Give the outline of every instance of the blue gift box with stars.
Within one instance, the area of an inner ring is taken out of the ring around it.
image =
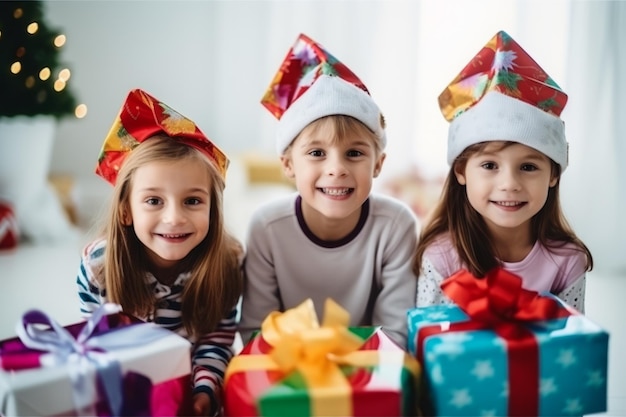
[[[422,407],[426,415],[455,416],[502,416],[509,415],[574,416],[607,411],[607,377],[608,333],[582,314],[575,313],[567,317],[521,324],[531,336],[512,358],[510,354],[512,342],[495,331],[474,326],[468,315],[454,303],[414,309],[408,311],[409,351],[419,359],[423,367],[424,390]]]

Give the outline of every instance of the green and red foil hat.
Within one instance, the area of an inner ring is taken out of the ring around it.
[[[201,131],[195,123],[141,89],[133,89],[129,93],[105,139],[100,152],[95,172],[114,186],[119,171],[126,157],[141,143],[158,134],[165,134],[174,140],[178,140],[201,151],[207,156],[224,180],[229,163],[227,156]]]
[[[443,91],[438,99],[442,115],[450,122],[448,140],[448,163],[452,164],[457,156],[470,145],[481,142],[502,140],[519,142],[543,153],[559,164],[563,171],[568,165],[568,147],[564,131],[564,124],[560,116],[567,102],[567,95],[524,49],[504,31],[499,31],[480,50]]]
[[[279,121],[276,138],[277,153],[282,154],[292,141],[308,124],[322,117],[333,115],[345,115],[353,117],[361,122],[376,134],[384,147],[386,143],[385,125],[382,114],[363,83],[350,69],[331,54],[322,46],[304,34],[300,34],[288,52],[262,98],[261,102]]]

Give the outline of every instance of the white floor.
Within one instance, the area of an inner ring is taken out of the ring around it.
[[[0,340],[15,336],[14,329],[22,314],[29,309],[41,309],[63,326],[80,320],[75,282],[79,261],[80,248],[87,238],[83,235],[74,239],[68,239],[53,245],[22,244],[15,250],[0,252]],[[623,321],[624,313],[621,302],[626,291],[626,274],[617,275],[593,271],[588,276],[586,306],[588,317],[610,332],[608,388],[608,411],[596,416],[626,416],[626,359],[622,356],[626,351],[626,326]],[[249,188],[237,179],[239,174],[233,174],[225,197],[228,217],[237,221],[229,221],[229,227],[240,238],[244,237],[248,216],[259,202],[290,190],[275,186]],[[94,188],[88,187],[93,193]]]

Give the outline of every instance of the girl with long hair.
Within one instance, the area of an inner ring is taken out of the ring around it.
[[[186,338],[192,343],[193,411],[194,415],[214,415],[220,411],[221,388],[225,369],[233,353],[232,346],[236,331],[239,299],[242,290],[241,261],[243,253],[241,244],[225,229],[223,207],[224,178],[228,159],[192,122],[141,90],[132,90],[103,146],[96,172],[114,185],[111,202],[104,216],[99,236],[87,245],[83,252],[77,280],[81,311],[87,317],[105,301],[120,304],[123,311],[146,321],[154,322]]]
[[[549,291],[584,313],[585,275],[593,266],[592,256],[588,248],[576,235],[564,216],[559,199],[560,178],[568,163],[568,147],[560,114],[568,97],[507,33],[499,31],[444,91],[439,98],[442,113],[450,122],[448,141],[448,162],[451,166],[438,204],[422,228],[412,267],[418,276],[416,306],[451,302],[439,287],[443,280],[461,269],[466,269],[479,279],[493,268],[501,267],[521,277],[523,288],[539,292]]]

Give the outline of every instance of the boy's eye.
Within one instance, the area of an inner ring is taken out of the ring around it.
[[[497,168],[496,164],[492,162],[486,162],[482,164],[481,163],[481,167],[488,170],[492,170]]]
[[[309,155],[312,156],[316,157],[320,157],[324,155],[323,151],[319,150],[313,150],[309,152]]]
[[[520,168],[524,171],[534,171],[538,168],[534,165],[530,164],[525,164]]]
[[[356,150],[351,150],[347,152],[347,156],[350,157],[358,157],[364,154],[360,151]]]

